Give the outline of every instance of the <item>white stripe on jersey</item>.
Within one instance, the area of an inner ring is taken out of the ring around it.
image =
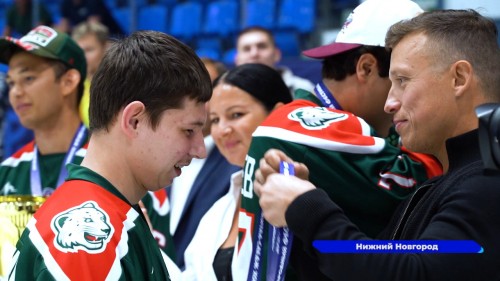
[[[33,160],[34,152],[32,151],[28,151],[30,152],[23,152],[19,158],[12,157],[12,156],[4,160],[1,164],[1,166],[16,167],[22,162],[30,162]]]
[[[76,152],[75,156],[82,157],[82,158],[85,157],[87,150],[86,148],[81,148]]]
[[[33,216],[28,223],[27,227],[30,231],[29,237],[31,241],[43,258],[47,268],[49,272],[53,275],[56,280],[70,280],[68,276],[64,272],[51,254],[49,247],[44,240],[35,225],[36,224],[36,220]]]
[[[128,246],[128,242],[129,238],[128,233],[129,230],[135,227],[134,221],[139,217],[139,213],[133,208],[130,208],[126,215],[127,217],[123,224],[124,227],[121,234],[120,240],[116,248],[116,252],[115,259],[107,277],[106,280],[118,280],[119,277],[122,276],[122,267],[120,262],[123,257],[126,256],[129,250]]]
[[[20,158],[10,157],[6,159],[0,164],[1,166],[16,167],[22,162],[31,162],[33,159],[34,154],[33,150],[28,152],[24,152],[22,153]],[[82,158],[86,155],[87,149],[85,148],[80,148],[76,153],[75,155]]]
[[[253,134],[252,137],[269,137],[313,147],[332,151],[345,152],[356,154],[376,154],[383,150],[386,144],[384,139],[376,137],[372,137],[375,143],[372,145],[357,145],[338,142],[310,136],[281,128],[264,126],[259,126]]]

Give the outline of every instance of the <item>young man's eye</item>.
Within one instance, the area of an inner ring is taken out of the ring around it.
[[[33,81],[34,79],[35,81],[35,77],[33,76],[26,76],[24,79],[25,82],[29,82],[28,83]]]

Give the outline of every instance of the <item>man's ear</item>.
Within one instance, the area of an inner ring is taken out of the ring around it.
[[[461,60],[456,62],[452,65],[450,69],[453,80],[453,85],[452,86],[455,90],[455,95],[460,96],[469,88],[472,82],[473,78],[473,70],[472,66],[469,62],[464,60]]]
[[[276,46],[275,45],[274,56],[274,63],[276,64],[280,62],[282,57],[282,53],[280,49]]]
[[[284,105],[286,105],[282,102],[277,102],[274,106],[272,110],[274,111],[275,110]]]
[[[134,138],[138,135],[138,131],[141,127],[146,125],[149,126],[149,125],[144,123],[147,122],[145,105],[139,101],[134,101],[126,105],[121,116],[120,122],[120,126],[125,135],[130,138]]]
[[[65,73],[64,73],[60,79],[61,79],[62,92],[64,96],[66,96],[77,90],[79,84],[81,80],[81,76],[79,71],[75,69],[70,69]]]
[[[240,61],[241,63],[240,51],[238,50],[236,50],[236,52],[234,56],[234,63],[235,65],[239,65],[241,64]]]
[[[376,74],[378,73],[377,66],[377,61],[375,57],[371,54],[369,53],[365,53],[360,56],[356,65],[356,74],[359,80],[362,81],[366,81],[370,75]]]

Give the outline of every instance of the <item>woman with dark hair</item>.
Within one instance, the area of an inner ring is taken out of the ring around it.
[[[292,101],[290,92],[277,71],[263,64],[244,64],[227,72],[215,81],[212,98],[209,103],[209,121],[211,125],[211,134],[216,145],[222,154],[231,164],[243,167],[254,131],[273,109]],[[201,220],[195,235],[184,253],[186,267],[179,277],[179,280],[232,280],[231,264],[238,232],[238,222],[239,200],[242,183],[242,170],[232,175],[230,188],[227,194],[217,201]]]

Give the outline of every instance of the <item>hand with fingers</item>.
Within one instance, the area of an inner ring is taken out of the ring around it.
[[[308,181],[309,170],[304,164],[295,162],[281,151],[276,149],[270,149],[260,161],[260,167],[255,173],[254,190],[259,197],[259,202],[265,219],[274,226],[280,227],[287,226],[285,218],[285,213],[289,205],[300,195],[317,187]],[[280,174],[279,167],[281,160],[293,164],[296,176]]]

